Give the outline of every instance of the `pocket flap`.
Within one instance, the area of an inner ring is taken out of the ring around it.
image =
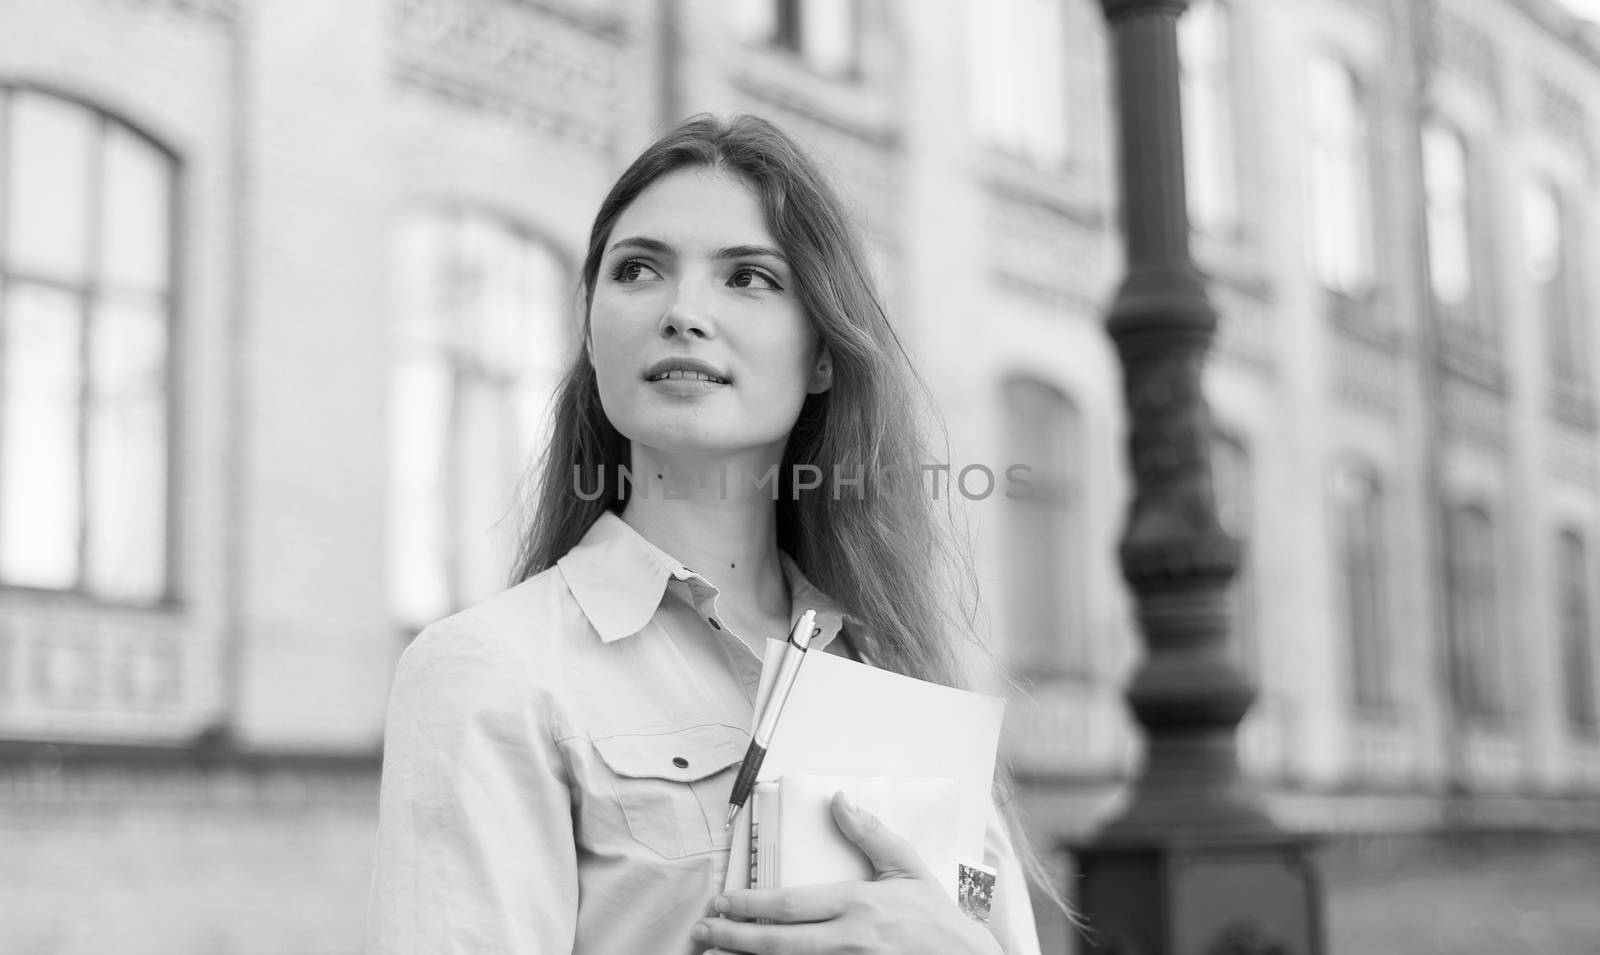
[[[616,734],[591,740],[602,760],[616,775],[635,778],[657,778],[683,782],[700,780],[738,763],[742,758],[750,740],[747,731],[726,724],[715,723],[696,725],[671,731],[635,734]]]

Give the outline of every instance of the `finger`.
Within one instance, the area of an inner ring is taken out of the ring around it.
[[[847,886],[851,883],[775,889],[731,890],[713,900],[713,910],[729,917],[748,920],[762,918],[784,923],[818,922],[837,918],[844,914],[849,901]]]
[[[879,879],[907,878],[932,879],[932,875],[911,843],[892,832],[873,814],[854,805],[844,792],[836,792],[832,805],[833,816],[840,831],[863,851],[873,865]]]
[[[718,949],[761,955],[820,955],[833,950],[828,934],[833,930],[824,923],[805,923],[793,925],[772,925],[738,921],[730,919],[704,919],[694,925],[693,938]]]

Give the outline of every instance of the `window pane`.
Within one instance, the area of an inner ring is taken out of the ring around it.
[[[519,459],[518,423],[504,386],[486,381],[469,379],[461,385],[457,443],[452,464],[456,471],[458,555],[456,604],[465,605],[485,599],[503,588],[515,554],[517,526],[514,491],[524,462]]]
[[[159,598],[165,586],[167,450],[167,328],[164,304],[158,300],[111,299],[100,306],[92,324],[89,436],[87,577],[90,587],[103,596],[148,600]]]
[[[1444,305],[1460,305],[1467,301],[1471,293],[1472,264],[1469,232],[1466,151],[1459,134],[1439,126],[1430,124],[1423,132],[1423,151],[1425,186],[1427,197],[1430,282],[1435,298]]]
[[[1451,517],[1451,627],[1456,665],[1458,700],[1465,712],[1484,717],[1499,717],[1505,710],[1504,686],[1506,678],[1500,654],[1493,527],[1488,516],[1475,506],[1453,510]]]
[[[1523,192],[1523,210],[1525,267],[1529,280],[1533,285],[1545,331],[1550,362],[1559,378],[1576,378],[1584,367],[1584,335],[1579,321],[1567,298],[1565,223],[1558,192],[1546,182],[1533,182],[1525,185]]]
[[[399,619],[409,625],[420,625],[447,616],[451,608],[446,570],[449,559],[445,502],[448,423],[452,400],[450,371],[438,355],[412,353],[398,360],[391,393],[391,452],[392,456],[390,577],[393,604]]]
[[[1254,497],[1250,461],[1245,447],[1235,439],[1219,434],[1213,439],[1211,464],[1218,521],[1224,531],[1240,540],[1242,547],[1240,567],[1229,587],[1234,617],[1230,637],[1238,663],[1252,674],[1259,669],[1259,655],[1255,634],[1256,590],[1253,567],[1254,533]]]
[[[1588,571],[1584,542],[1578,535],[1569,532],[1562,535],[1560,541],[1560,588],[1566,707],[1569,724],[1584,728],[1594,727],[1597,722],[1595,661],[1592,646],[1593,636],[1589,610]]]
[[[420,214],[400,231],[397,246],[400,336],[392,404],[395,473],[392,522],[395,542],[393,574],[396,608],[408,624],[426,622],[503,589],[515,554],[518,528],[517,496],[524,471],[543,444],[545,411],[568,352],[563,271],[549,250],[506,221],[481,213],[444,210]]]
[[[1228,70],[1228,10],[1219,0],[1202,0],[1191,5],[1180,22],[1179,38],[1182,63],[1183,121],[1189,214],[1194,228],[1221,235],[1234,228],[1236,204],[1232,147],[1233,127]]]
[[[801,48],[807,62],[820,73],[833,76],[843,75],[854,67],[856,39],[855,8],[856,0],[805,0],[801,9]]]
[[[1351,661],[1350,673],[1352,697],[1357,706],[1384,707],[1391,701],[1388,643],[1382,559],[1383,533],[1380,488],[1375,477],[1363,470],[1344,471],[1337,485],[1339,529],[1342,539],[1342,553],[1346,642]]]
[[[738,35],[743,39],[750,42],[764,43],[773,41],[777,33],[777,8],[778,0],[738,0],[730,5],[736,19]]]
[[[454,261],[449,243],[454,234],[442,217],[420,216],[411,219],[400,229],[395,246],[397,340],[402,348],[411,345],[439,345],[443,343],[442,316],[448,314],[451,284],[449,280]]]
[[[1529,279],[1538,285],[1553,281],[1560,270],[1562,262],[1561,219],[1559,204],[1553,190],[1542,184],[1535,184],[1527,187],[1524,193],[1524,225],[1525,265]]]
[[[86,108],[56,98],[20,91],[12,94],[11,157],[7,194],[8,210],[8,264],[15,270],[36,272],[63,280],[83,281],[86,277],[89,249],[88,212],[91,154],[97,120]]]
[[[1310,127],[1312,139],[1308,181],[1312,219],[1312,261],[1316,275],[1326,287],[1354,297],[1363,294],[1370,283],[1370,195],[1366,124],[1356,80],[1342,64],[1326,57],[1313,57],[1309,63]]]
[[[1031,669],[1084,671],[1090,663],[1086,639],[1081,623],[1081,563],[1075,558],[1082,539],[1077,527],[1078,508],[1073,467],[1078,439],[1076,413],[1064,395],[1042,382],[1016,379],[1005,384],[1005,410],[1009,442],[1007,467],[1018,463],[1032,468],[1025,477],[1036,486],[1033,498],[1008,501],[1010,559],[1007,573],[1013,590],[1013,653],[1017,665]]]
[[[966,80],[969,128],[976,139],[988,143],[997,143],[998,129],[995,106],[1000,100],[999,89],[1001,74],[996,66],[1000,61],[997,51],[1005,35],[1002,18],[1009,5],[1005,3],[986,4],[978,0],[968,0],[966,7],[967,52]]]
[[[520,459],[525,467],[547,443],[551,424],[549,414],[558,384],[569,362],[568,310],[564,271],[555,256],[542,244],[530,243],[523,248],[522,265],[526,286],[523,309],[518,326],[521,331],[519,350],[524,356],[524,374],[517,392]]]
[[[1045,168],[1060,166],[1067,157],[1066,43],[1065,21],[1061,0],[1001,0],[993,3],[971,2],[968,6],[968,84],[972,131],[981,141]]]
[[[462,232],[462,308],[464,347],[478,366],[492,374],[515,377],[522,368],[521,359],[528,352],[522,340],[530,333],[532,324],[526,310],[530,305],[530,276],[525,259],[527,240],[498,222],[482,217],[473,217],[465,221]]]
[[[82,380],[80,300],[70,294],[14,282],[7,295],[3,382],[0,386],[0,565],[0,579],[12,584],[64,589],[77,585],[80,524],[80,473],[79,428]]]
[[[103,195],[102,274],[107,281],[141,291],[164,292],[170,283],[170,259],[172,247],[172,162],[149,142],[113,123],[106,136],[102,182]]]

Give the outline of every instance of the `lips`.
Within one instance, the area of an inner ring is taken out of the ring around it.
[[[726,373],[703,361],[685,358],[672,358],[659,361],[645,373],[645,380],[651,382],[685,380],[707,382],[713,384],[728,384],[731,380]]]

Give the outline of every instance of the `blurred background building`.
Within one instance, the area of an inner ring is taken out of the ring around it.
[[[385,701],[397,656],[420,626],[503,587],[519,520],[518,483],[540,443],[548,393],[576,345],[578,269],[592,215],[617,173],[657,133],[695,111],[760,113],[803,139],[849,197],[895,316],[947,418],[953,496],[971,525],[994,643],[1032,687],[1011,701],[1006,743],[1040,844],[1092,829],[1139,757],[1120,694],[1138,646],[1114,555],[1127,497],[1119,368],[1100,321],[1120,273],[1107,28],[1092,0],[260,0],[6,0],[0,15],[0,824],[0,930],[9,952],[356,952],[360,946]],[[1214,484],[1227,526],[1250,542],[1237,593],[1236,651],[1263,691],[1242,731],[1246,768],[1288,826],[1356,835],[1453,827],[1600,830],[1600,333],[1600,31],[1553,0],[1195,0],[1180,29],[1194,248],[1223,318],[1207,384],[1217,427]],[[985,481],[1025,462],[1048,494],[1015,503]]]

